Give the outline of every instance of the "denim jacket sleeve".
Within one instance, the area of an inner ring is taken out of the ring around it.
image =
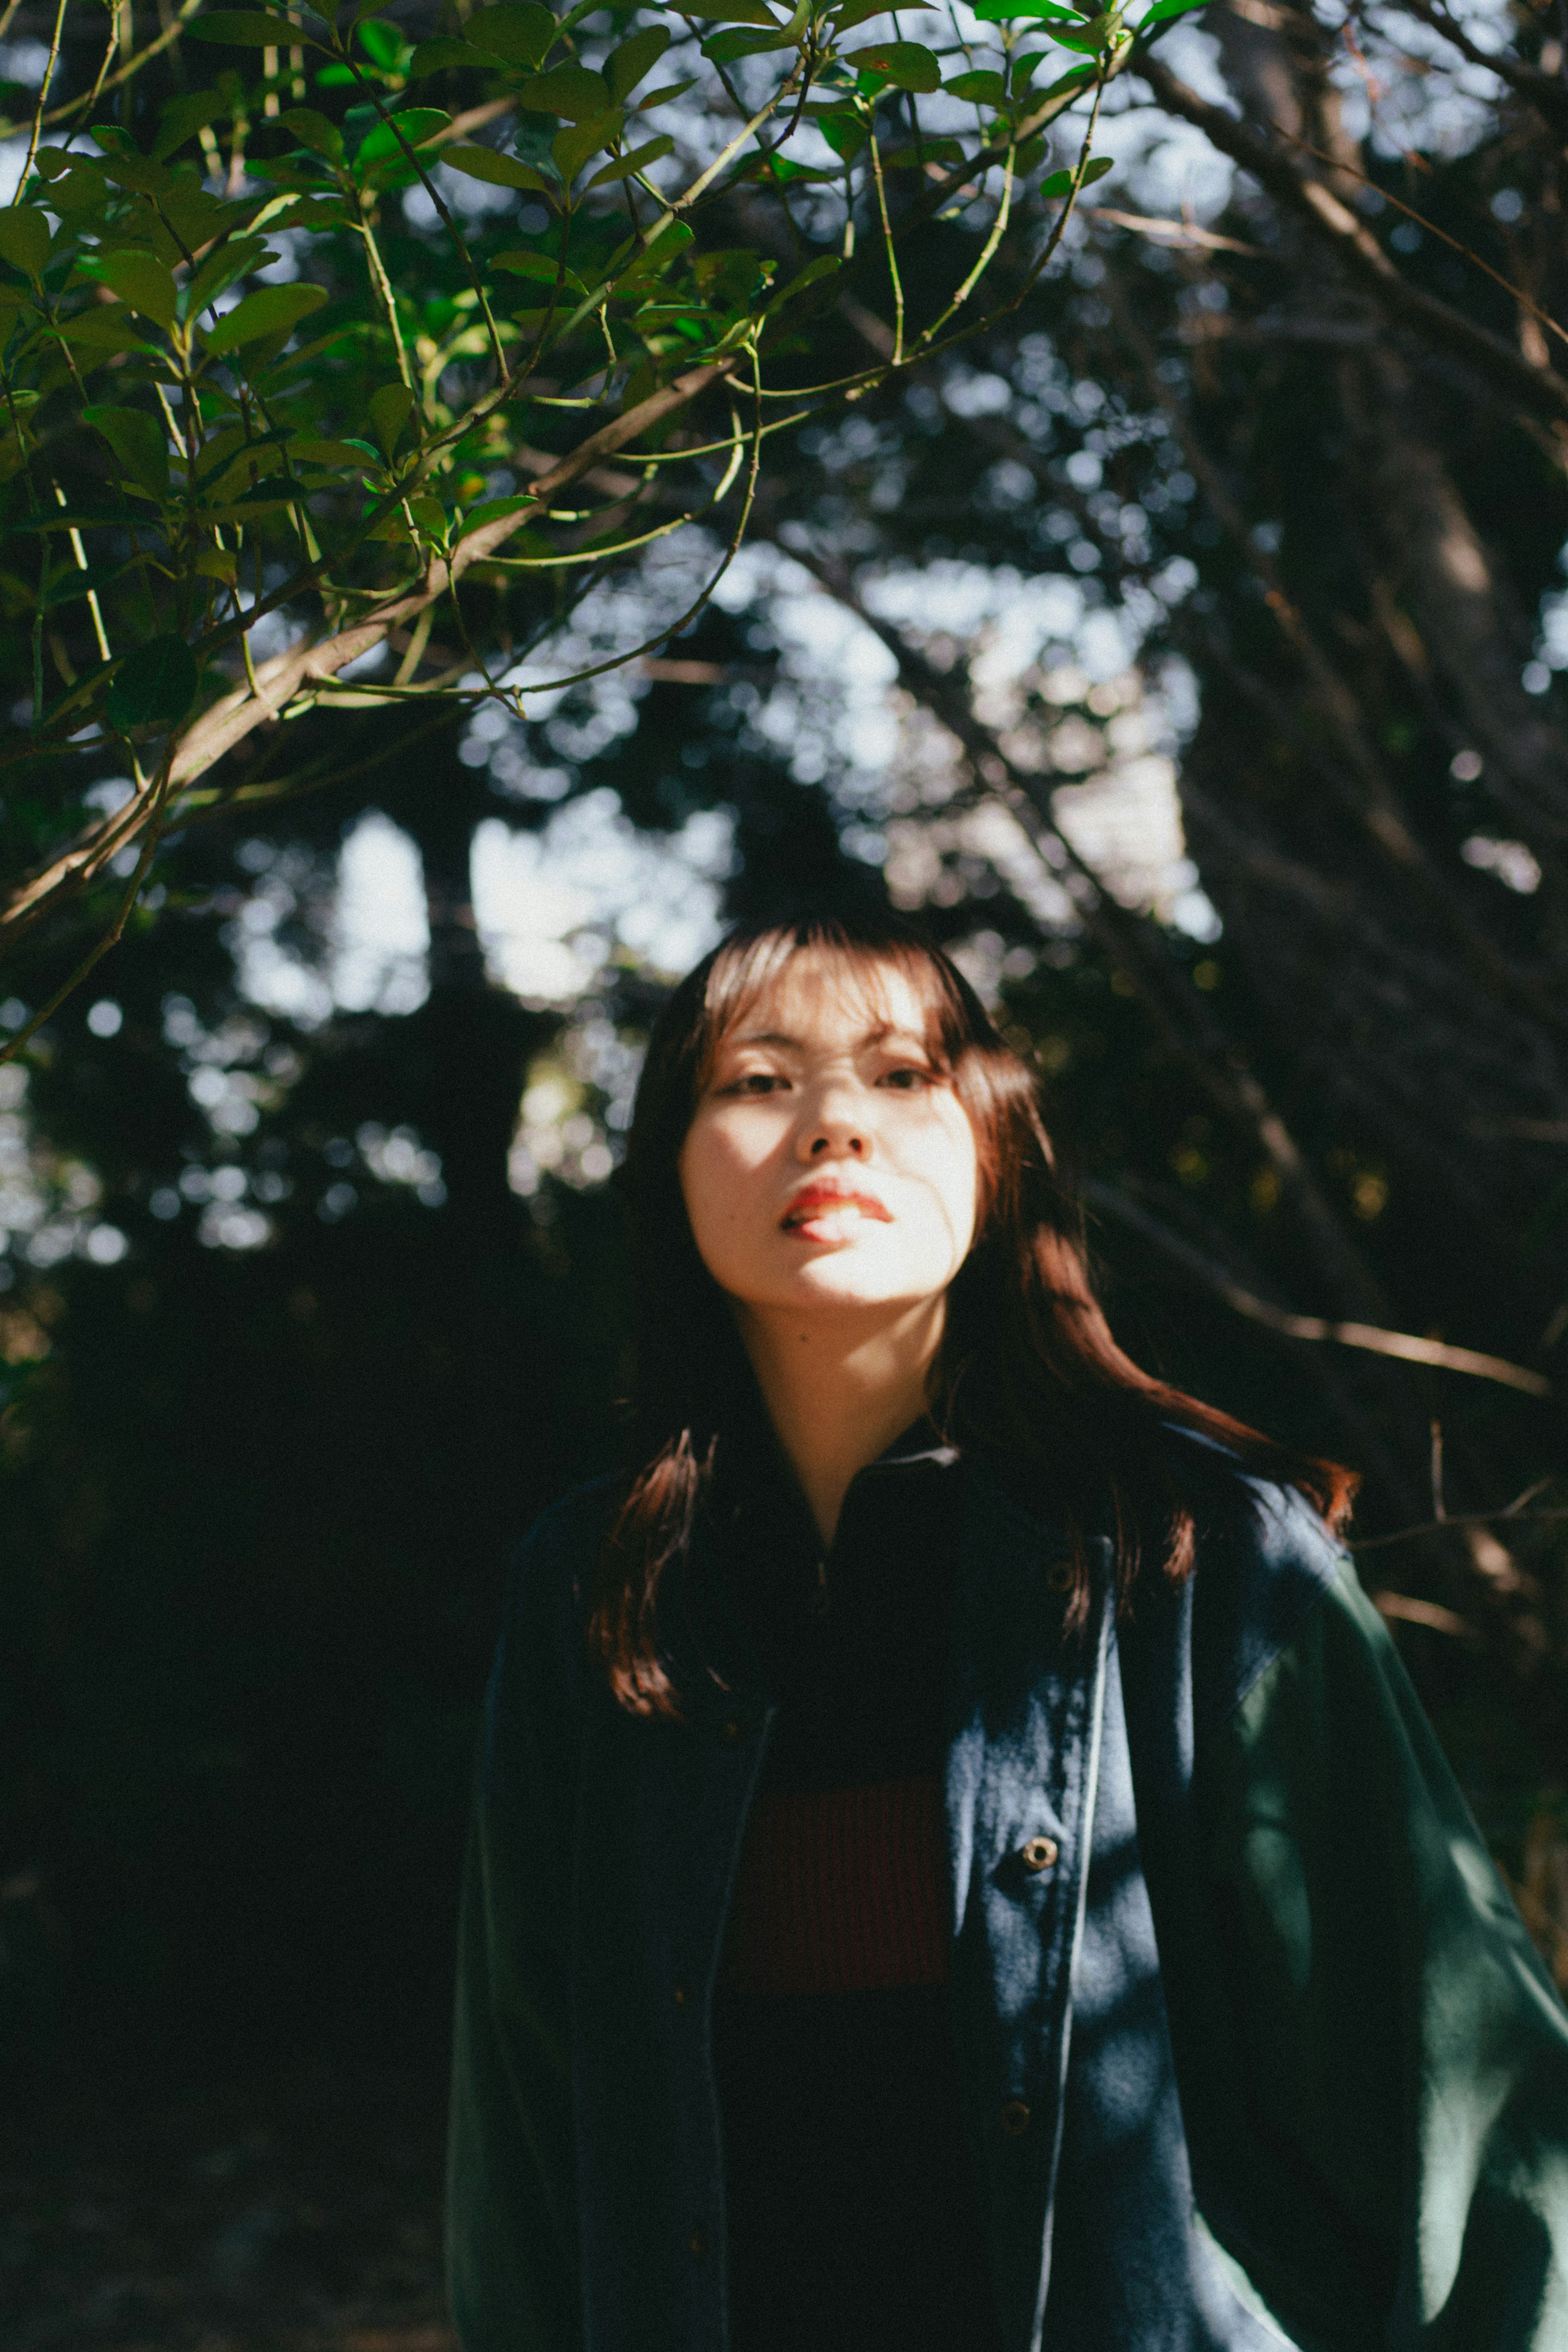
[[[1301,2345],[1423,2352],[1558,2352],[1568,2344],[1568,2017],[1509,1898],[1381,1621],[1347,1564],[1200,1759],[1195,1790],[1233,2077],[1228,2091],[1197,2060],[1193,2117],[1224,2182],[1231,2247]]]
[[[570,1960],[573,1823],[583,1664],[572,1569],[584,1555],[578,1511],[560,1506],[533,1529],[512,1571],[500,1646],[487,1693],[460,1918],[447,2191],[447,2259],[449,2303],[463,2352],[580,2352],[583,2342],[571,2088]]]

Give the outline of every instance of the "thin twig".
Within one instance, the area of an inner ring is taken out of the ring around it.
[[[1568,1508],[1534,1511],[1504,1510],[1449,1516],[1405,1528],[1388,1535],[1353,1543],[1346,1548],[1356,1553],[1378,1549],[1422,1537],[1468,1527],[1489,1528],[1497,1525],[1568,1521]]]
[[[1083,1189],[1090,1202],[1138,1233],[1237,1312],[1288,1338],[1317,1342],[1329,1341],[1394,1359],[1488,1380],[1542,1399],[1554,1393],[1552,1383],[1542,1376],[1499,1357],[1361,1322],[1294,1314],[1252,1294],[1232,1279],[1223,1268],[1148,1214],[1141,1206],[1113,1187],[1092,1181]]]
[[[50,47],[32,123],[26,157],[16,183],[12,203],[13,207],[21,204],[37,155],[45,118],[44,111],[49,87],[57,59],[62,36],[67,0],[59,0],[54,25]]]

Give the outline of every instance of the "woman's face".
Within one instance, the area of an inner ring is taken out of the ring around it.
[[[977,1161],[975,1133],[949,1080],[934,1070],[925,1044],[925,1016],[912,982],[893,964],[861,973],[817,950],[798,950],[723,1041],[679,1157],[680,1179],[696,1248],[716,1282],[744,1309],[817,1315],[911,1306],[944,1293],[968,1253],[976,1224]]]

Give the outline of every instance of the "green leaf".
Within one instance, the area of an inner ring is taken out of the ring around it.
[[[626,178],[633,173],[645,170],[653,163],[674,151],[674,142],[672,137],[661,135],[628,154],[602,167],[589,179],[587,186],[591,189]]]
[[[920,44],[896,41],[852,53],[846,61],[860,69],[883,74],[894,86],[916,93],[932,93],[941,87],[941,67],[934,53]]]
[[[695,85],[698,77],[692,77],[674,83],[662,86],[640,100],[633,110],[640,111],[651,110],[683,95]]]
[[[1042,90],[1031,91],[1031,97],[1038,103],[1043,103],[1071,89],[1086,88],[1095,78],[1095,68],[1092,64],[1084,63],[1071,68]]]
[[[891,152],[883,152],[881,158],[883,170],[923,168],[928,163],[956,163],[965,160],[966,152],[961,142],[956,140],[926,137],[918,147],[911,145]]]
[[[508,270],[517,278],[535,278],[541,284],[554,285],[557,278],[570,291],[583,292],[583,281],[570,270],[562,272],[549,254],[531,254],[518,246],[515,251],[491,255],[491,269]]]
[[[783,30],[782,21],[759,0],[708,0],[706,5],[683,5],[679,13],[700,20],[761,26],[772,31]]]
[[[287,17],[264,12],[211,11],[185,25],[183,37],[225,45],[256,47],[304,46],[319,51],[324,46]]]
[[[859,116],[846,111],[820,118],[818,126],[828,145],[846,163],[852,162],[864,146],[869,136],[868,127]]]
[[[403,142],[415,150],[449,126],[452,117],[443,110],[410,107],[393,115],[389,122],[377,122],[361,143],[354,159],[356,172],[378,163],[405,160]]]
[[[280,226],[314,231],[347,226],[358,226],[353,215],[340,200],[326,198],[319,200],[301,200],[292,207]]]
[[[99,255],[78,264],[85,274],[109,285],[113,292],[133,310],[166,329],[172,326],[176,314],[177,289],[169,268],[152,252],[131,248]]]
[[[759,181],[765,183],[790,184],[839,183],[841,175],[837,170],[805,165],[787,156],[758,154],[753,157],[734,174],[736,182]]]
[[[207,350],[215,356],[231,352],[247,342],[290,331],[328,299],[327,289],[306,281],[263,287],[244,298],[235,307],[217,320],[206,336]]]
[[[640,287],[663,274],[693,241],[694,233],[686,222],[672,221],[653,237],[641,253],[632,257],[631,241],[619,249],[604,267],[604,276],[618,292],[625,292]]]
[[[618,109],[597,118],[562,130],[552,142],[552,157],[569,185],[591,157],[603,149],[620,133],[623,121]]]
[[[165,432],[162,420],[147,412],[116,405],[94,405],[83,409],[83,419],[110,444],[122,473],[161,502],[168,496],[170,478]]]
[[[276,258],[275,252],[259,237],[234,238],[213,253],[181,291],[181,313],[186,321],[196,318],[239,278],[261,263],[264,257]]]
[[[289,442],[289,457],[293,463],[323,467],[338,471],[361,467],[365,460],[360,447],[346,440],[315,440],[307,438]]]
[[[344,152],[344,144],[340,130],[327,116],[313,109],[299,107],[287,110],[279,118],[281,124],[307,149],[333,163],[341,163]]]
[[[747,307],[759,288],[770,282],[776,272],[776,264],[746,247],[713,250],[697,257],[692,264],[694,275],[706,299],[732,309]]]
[[[13,532],[34,535],[45,534],[53,530],[102,528],[146,528],[148,518],[145,509],[114,508],[89,508],[78,505],[66,509],[49,508],[35,517],[19,516],[7,521],[7,529]]]
[[[231,100],[214,89],[175,96],[163,106],[160,115],[158,134],[152,152],[155,161],[164,161],[204,127],[231,111]]]
[[[173,173],[168,165],[138,152],[110,152],[101,167],[107,179],[119,187],[156,196],[163,195],[173,184]]]
[[[64,219],[75,218],[81,226],[97,227],[97,216],[110,199],[110,184],[94,161],[84,157],[74,161],[74,166],[53,183],[48,199],[49,206]]]
[[[989,70],[975,70],[962,73],[947,80],[943,86],[946,92],[965,100],[998,107],[1004,102],[1007,93],[1005,80],[1000,73]]]
[[[271,509],[292,504],[299,497],[299,486],[285,476],[271,481],[263,480],[236,497],[223,502],[229,511],[261,509]]]
[[[670,42],[671,35],[667,26],[647,27],[613,51],[606,62],[605,73],[612,97],[618,101],[623,101],[660,60]]]
[[[580,124],[602,116],[611,103],[611,89],[602,76],[577,65],[565,65],[530,79],[521,86],[517,102],[527,110],[554,114]]]
[[[542,173],[515,158],[482,145],[460,143],[444,149],[440,161],[465,175],[493,184],[541,193],[555,199],[560,192]]]
[[[452,69],[493,71],[498,60],[493,53],[477,48],[467,40],[440,36],[419,45],[407,69],[407,77],[411,81],[427,78],[438,71]]]
[[[367,404],[367,413],[382,452],[389,463],[406,427],[414,405],[414,394],[406,384],[397,382],[384,385],[371,397]]]
[[[93,305],[60,324],[59,331],[71,348],[101,354],[105,358],[116,351],[155,351],[126,315],[123,303],[110,306]]]
[[[1207,0],[1156,0],[1156,4],[1142,20],[1137,29],[1141,32],[1155,24],[1169,20],[1176,16],[1192,11],[1207,4]]]
[[[1054,173],[1040,184],[1040,194],[1048,198],[1062,197],[1071,192],[1076,173],[1071,169],[1063,169]],[[1092,184],[1113,169],[1114,158],[1103,155],[1092,159],[1084,168],[1079,184],[1083,187]]]
[[[1061,21],[1069,23],[1084,21],[1074,11],[1054,5],[1052,0],[974,0],[974,14],[982,22],[1005,22],[1021,18]]]
[[[570,269],[560,274],[556,261],[548,255],[518,248],[492,257],[490,266],[535,281],[553,285],[559,280],[565,291],[578,297],[587,290],[581,279]]]
[[[120,662],[105,702],[110,724],[123,730],[149,725],[173,725],[183,718],[196,694],[200,677],[193,656],[183,638],[172,633],[155,636],[132,651]]]
[[[553,13],[536,0],[497,0],[497,5],[481,8],[467,19],[464,36],[474,46],[511,63],[538,68],[558,37],[559,26]]]
[[[889,0],[848,0],[833,21],[832,29],[835,35],[841,35],[874,17],[891,13]]]
[[[411,45],[396,27],[371,21],[362,21],[366,12],[362,9],[356,29],[361,46],[375,66],[385,72],[398,72]]]
[[[50,226],[45,214],[35,206],[20,203],[0,212],[0,257],[35,279],[39,278],[47,261],[51,237]]]
[[[703,43],[702,55],[715,64],[725,65],[748,55],[772,51],[794,46],[792,37],[787,32],[762,33],[743,29],[722,31]]]
[[[41,602],[47,610],[71,603],[91,592],[110,587],[125,567],[120,562],[108,562],[89,565],[84,569],[74,565],[56,578],[43,595]]]
[[[460,539],[485,524],[508,515],[526,509],[536,508],[539,502],[530,496],[519,495],[483,501],[468,509],[463,519],[456,536]]]
[[[821,278],[839,271],[843,265],[839,256],[822,256],[810,263],[790,280],[768,304],[765,317],[770,319]]]

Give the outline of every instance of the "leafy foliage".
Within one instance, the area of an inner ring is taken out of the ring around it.
[[[117,121],[101,113],[97,87],[51,110],[41,92],[21,186],[0,223],[0,367],[8,525],[23,552],[5,581],[10,619],[32,637],[32,709],[7,759],[47,808],[34,874],[0,913],[0,950],[89,889],[110,857],[206,812],[288,792],[291,779],[225,773],[255,730],[314,708],[518,698],[507,677],[518,640],[536,642],[616,559],[699,517],[721,517],[722,568],[742,538],[770,436],[936,355],[985,325],[984,285],[1008,224],[1028,255],[1006,290],[1016,305],[1056,252],[1079,193],[1107,163],[1091,152],[1103,90],[1136,53],[1121,11],[1052,10],[1043,32],[1086,60],[1037,87],[1005,20],[985,48],[844,43],[870,13],[858,0],[805,0],[789,16],[758,0],[725,0],[671,21],[661,5],[579,5],[559,18],[535,0],[497,0],[420,40],[377,5],[340,25],[308,9],[186,11],[175,26],[184,72],[212,71],[211,87],[156,93],[172,40],[123,61]],[[814,384],[813,319],[852,283],[890,296],[894,318],[885,359]],[[137,781],[130,809],[81,829],[81,790],[110,753]],[[779,220],[736,245],[727,203],[743,184],[774,194]],[[418,641],[382,650],[447,607],[462,660],[432,664]],[[255,664],[251,634],[274,614],[300,646]],[[915,101],[942,92],[955,130],[931,136]],[[518,200],[465,208],[450,174]],[[1047,129],[1071,116],[1066,162],[1047,173]],[[919,254],[921,301],[906,303],[899,255]],[[619,452],[631,473],[608,485],[602,464]],[[646,87],[671,58],[679,78]]]

